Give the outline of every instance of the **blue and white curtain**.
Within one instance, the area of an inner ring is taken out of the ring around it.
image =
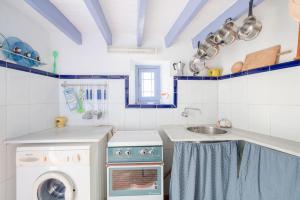
[[[238,142],[230,141],[231,142],[207,143],[176,143],[174,149],[173,165],[171,177],[170,192],[171,200],[300,200],[300,158],[251,143],[246,143],[243,150],[241,163],[238,169],[239,160],[238,157],[239,148]]]
[[[237,192],[236,188],[237,182],[237,142],[205,143],[180,143],[175,143],[170,188],[170,196],[171,200],[236,200]]]
[[[284,153],[264,147],[254,144],[246,143],[244,148],[240,171],[239,183],[240,191],[240,199],[243,200],[300,200],[300,158]]]

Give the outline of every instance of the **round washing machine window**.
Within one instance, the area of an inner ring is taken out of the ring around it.
[[[75,188],[72,181],[71,180],[68,176],[62,173],[58,172],[49,172],[42,175],[35,181],[33,195],[33,199],[36,200],[74,200],[75,192]]]

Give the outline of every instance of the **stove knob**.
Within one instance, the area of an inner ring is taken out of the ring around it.
[[[119,150],[114,153],[119,156],[123,153]]]
[[[129,151],[125,151],[125,155],[129,156],[130,154],[131,156],[131,152]]]
[[[149,149],[148,154],[153,155],[154,154],[154,150],[150,150]]]
[[[140,152],[141,155],[146,155],[147,153],[146,149],[142,149]]]

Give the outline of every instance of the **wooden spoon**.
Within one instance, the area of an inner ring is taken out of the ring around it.
[[[298,37],[298,41],[297,54],[295,60],[300,60],[300,24],[299,22],[299,26]]]

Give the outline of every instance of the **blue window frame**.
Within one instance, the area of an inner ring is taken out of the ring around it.
[[[159,104],[160,100],[161,87],[160,80],[160,67],[158,66],[141,65],[137,65],[136,68],[136,102],[139,104]]]

